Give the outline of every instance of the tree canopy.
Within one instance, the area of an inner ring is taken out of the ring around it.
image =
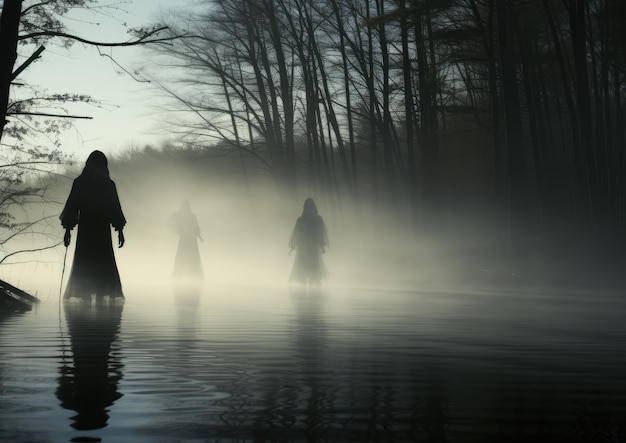
[[[459,220],[478,220],[476,228],[493,232],[505,254],[516,257],[552,242],[566,244],[571,236],[605,244],[611,236],[624,237],[625,207],[623,106],[626,66],[624,58],[623,3],[617,0],[324,0],[223,0],[207,3],[203,14],[169,16],[168,33],[187,32],[191,36],[160,48],[159,71],[152,76],[184,116],[176,121],[177,131],[190,143],[239,155],[244,172],[259,166],[273,174],[282,185],[315,191],[333,200],[341,195],[376,201],[385,209],[410,207],[414,225],[434,236],[461,228]]]

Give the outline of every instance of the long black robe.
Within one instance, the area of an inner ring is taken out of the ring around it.
[[[74,181],[72,189],[60,218],[64,228],[71,229],[78,224],[78,235],[72,269],[64,297],[88,298],[93,294],[100,296],[123,297],[121,283],[115,259],[111,235],[111,225],[117,230],[122,230],[126,222],[121,208],[115,184],[111,179],[91,179],[79,177]]]
[[[179,236],[179,240],[174,265],[174,277],[177,279],[188,279],[195,280],[203,278],[203,273],[202,264],[197,241],[201,234],[200,228],[195,214],[189,210],[183,210],[181,209],[174,214],[171,219],[174,229]]]
[[[322,255],[324,248],[328,243],[327,230],[322,217],[316,214],[304,214],[298,218],[289,242],[290,249],[296,249],[296,255],[289,281],[319,284],[322,278],[326,277],[326,269],[322,259]]]

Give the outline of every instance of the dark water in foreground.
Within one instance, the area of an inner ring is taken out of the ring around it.
[[[213,288],[208,285],[200,291],[173,292],[171,288],[131,290],[123,306],[60,305],[54,295],[28,313],[0,316],[0,442],[102,441],[107,442],[263,442],[268,441],[355,442],[379,441],[456,442],[626,442],[626,302],[621,295],[499,291],[488,292],[413,292],[327,288],[319,293],[291,292],[286,288]]]

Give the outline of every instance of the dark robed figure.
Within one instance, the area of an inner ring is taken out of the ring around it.
[[[69,281],[65,293],[65,298],[75,297],[89,298],[93,295],[100,296],[123,297],[122,289],[113,249],[111,234],[111,225],[118,233],[118,244],[121,248],[124,243],[123,229],[126,221],[121,208],[115,184],[110,178],[106,156],[101,151],[94,151],[89,156],[81,175],[74,180],[72,189],[60,218],[63,226],[66,230],[64,241],[66,248],[69,244],[71,237],[70,231],[78,224],[77,242]]]
[[[311,197],[305,200],[302,214],[297,220],[289,242],[290,252],[296,249],[296,256],[290,277],[290,281],[295,281],[299,282],[319,285],[321,281],[326,275],[325,267],[322,259],[322,255],[325,251],[325,247],[328,243],[327,230],[324,222],[322,218],[318,213],[314,200]]]
[[[202,261],[200,257],[197,239],[203,241],[200,228],[196,216],[191,210],[189,202],[184,201],[179,209],[171,218],[172,227],[179,236],[179,240],[174,265],[174,276],[176,279],[189,280],[203,279]]]

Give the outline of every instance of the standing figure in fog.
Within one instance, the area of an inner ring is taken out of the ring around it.
[[[123,298],[121,283],[115,259],[111,235],[111,225],[118,233],[118,247],[122,247],[125,241],[123,231],[126,221],[121,208],[115,184],[109,177],[107,157],[100,151],[91,152],[80,176],[75,179],[64,209],[60,217],[62,225],[65,229],[64,244],[68,248],[71,238],[71,230],[78,224],[78,233],[71,273],[64,297],[91,298],[91,295]]]
[[[327,230],[322,218],[318,213],[314,200],[311,198],[307,198],[304,203],[302,215],[297,220],[289,241],[290,254],[296,248],[296,255],[289,281],[294,282],[307,283],[316,285],[320,285],[322,280],[326,275],[326,270],[321,255],[325,253],[325,248],[328,243]]]
[[[174,213],[171,219],[173,229],[179,236],[179,241],[174,264],[174,276],[176,279],[191,280],[197,280],[203,278],[202,264],[199,252],[197,240],[203,241],[199,225],[195,214],[191,211],[189,201],[184,201],[178,211]]]

